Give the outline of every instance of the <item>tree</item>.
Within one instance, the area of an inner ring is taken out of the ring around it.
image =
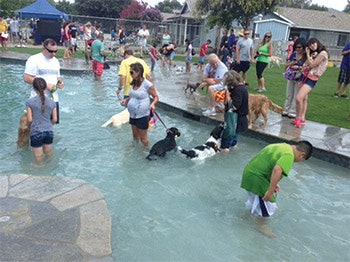
[[[243,27],[248,27],[252,18],[261,13],[263,14],[274,11],[273,10],[279,2],[279,0],[238,0],[234,1],[230,0],[197,0],[195,7],[195,16],[199,18],[205,17],[210,27],[217,25],[220,25],[229,28],[233,20],[237,20]]]
[[[344,10],[342,11],[349,14],[350,14],[350,0],[346,1],[348,2]]]
[[[161,12],[168,13],[172,13],[174,9],[175,10],[178,10],[182,8],[182,4],[176,0],[164,0],[163,2],[159,2],[155,7],[157,9],[161,11]]]
[[[12,1],[8,1],[0,0],[0,8],[1,14],[4,18],[9,17],[14,17],[16,13],[16,10],[20,9],[27,6],[31,4],[33,2],[30,0],[24,0]]]
[[[161,22],[162,18],[161,14],[159,10],[151,7],[148,7],[148,4],[142,1],[141,2],[133,1],[132,0],[131,4],[124,8],[120,14],[120,19],[125,20],[127,20],[121,22],[127,29],[132,30],[140,26],[140,20],[146,22]]]
[[[101,17],[118,18],[120,13],[126,6],[130,4],[132,0],[75,0],[75,7],[78,15],[93,16]]]
[[[140,16],[140,20],[144,21],[161,22],[162,22],[162,18],[161,14],[159,10],[151,7],[152,8],[148,8],[142,12]]]
[[[76,14],[75,4],[68,2],[70,1],[64,0],[59,0],[58,3],[56,3],[55,7],[59,10],[67,14],[71,15]]]
[[[279,4],[279,6],[285,7],[300,8],[308,8],[311,4],[312,1],[310,0],[281,0]]]
[[[141,14],[147,9],[148,3],[133,1],[121,11],[120,15],[120,19],[133,20],[139,20],[141,16]]]

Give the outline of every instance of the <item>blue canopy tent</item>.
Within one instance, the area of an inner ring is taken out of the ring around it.
[[[35,18],[49,20],[63,20],[61,19],[67,20],[69,19],[68,15],[61,11],[60,11],[53,6],[46,0],[38,0],[32,4],[16,11],[18,12],[20,18]]]
[[[60,11],[53,6],[46,0],[38,0],[30,5],[18,10],[17,11],[20,19],[26,18],[30,18],[39,19],[37,22],[37,28],[35,32],[33,32],[33,36],[35,39],[35,44],[40,44],[47,38],[53,38],[57,42],[59,42],[61,35],[61,21],[69,19],[68,15],[61,11]]]

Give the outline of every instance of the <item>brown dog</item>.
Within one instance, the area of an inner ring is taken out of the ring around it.
[[[27,115],[25,112],[20,118],[19,126],[18,131],[18,137],[17,144],[20,149],[26,145],[29,145],[30,133],[30,123],[28,122]]]
[[[259,126],[263,127],[266,125],[268,118],[267,119],[268,110],[270,109],[275,112],[280,114],[283,112],[283,108],[272,102],[267,96],[259,94],[249,94],[249,115],[248,113],[249,121],[249,128],[251,128],[253,124],[260,116],[261,114],[264,118],[264,123]],[[255,116],[254,121],[253,118],[253,113]]]

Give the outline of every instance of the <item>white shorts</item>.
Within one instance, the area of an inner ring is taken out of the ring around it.
[[[147,39],[145,38],[140,38],[139,43],[140,46],[142,47],[146,47],[147,43]]]
[[[77,45],[77,41],[76,38],[71,38],[71,45],[76,46]]]
[[[246,202],[246,208],[249,209],[252,214],[256,214],[256,215],[264,217],[268,217],[273,215],[277,208],[277,204],[267,201],[262,200],[262,198],[250,192],[248,192],[248,199]]]
[[[212,86],[212,87],[214,91],[214,92],[221,91],[225,89],[225,86],[221,83],[213,85]]]

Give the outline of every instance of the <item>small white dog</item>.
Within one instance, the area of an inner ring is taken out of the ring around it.
[[[111,124],[112,124],[116,127],[118,127],[125,123],[127,123],[129,121],[130,115],[127,108],[126,107],[123,111],[116,114],[111,117],[108,121],[104,123],[101,127],[105,127]]]
[[[205,144],[197,146],[189,150],[182,149],[179,145],[178,148],[179,152],[186,155],[186,157],[191,159],[192,160],[202,160],[213,156],[219,152],[220,152],[220,145],[219,145],[224,128],[224,124],[220,124],[220,125],[214,128]]]

